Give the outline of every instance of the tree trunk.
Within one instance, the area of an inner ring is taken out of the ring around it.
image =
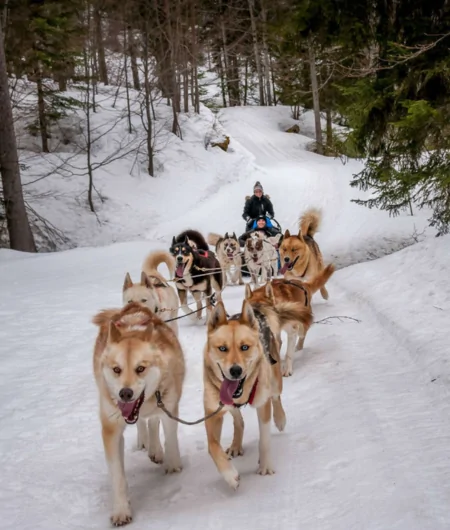
[[[219,70],[220,79],[221,91],[223,103],[223,107],[226,108],[227,106],[227,101],[226,97],[227,93],[225,80],[225,76],[224,67],[222,61],[222,55],[220,51],[217,54],[217,59]]]
[[[102,20],[100,10],[98,7],[95,7],[93,11],[94,24],[95,46],[97,54],[98,62],[98,72],[100,81],[107,85],[108,85],[108,76],[105,53],[105,49],[104,45],[102,27]]]
[[[317,148],[317,154],[323,154],[323,144],[321,124],[320,113],[320,105],[318,83],[317,77],[317,73],[315,60],[315,52],[311,43],[308,50],[309,54],[310,72],[313,101],[315,125],[315,132]]]
[[[2,180],[4,205],[10,244],[10,249],[26,252],[36,252],[36,247],[26,210],[23,196],[18,156],[9,89],[4,48],[4,39],[2,30],[0,25],[0,147],[0,171]]]
[[[151,87],[149,81],[150,72],[149,71],[149,55],[148,44],[149,36],[148,23],[146,20],[143,49],[144,58],[143,56],[144,65],[144,87],[146,122],[147,120],[146,132],[147,136],[146,137],[148,156],[148,172],[150,176],[154,176],[153,154],[152,127],[152,118],[150,112],[152,105]]]
[[[264,71],[264,76],[266,88],[266,100],[268,105],[271,106],[272,104],[271,84],[270,65],[270,60],[268,44],[267,39],[267,12],[264,4],[264,0],[261,0],[261,6],[262,10],[261,12],[263,23],[263,30],[262,34],[263,42]]]
[[[327,109],[326,110],[326,139],[327,149],[332,150],[333,140],[332,116],[331,111],[331,110]]]
[[[228,54],[225,24],[222,16],[221,23],[221,29],[223,49],[223,65],[222,70],[224,74],[224,83],[227,88],[229,103],[232,107],[230,92],[230,88],[229,79],[230,79],[229,72],[229,59]]]
[[[48,141],[47,124],[45,112],[45,103],[43,86],[42,81],[42,74],[40,65],[38,65],[39,70],[36,83],[37,85],[38,107],[38,112],[39,128],[41,137],[42,147],[42,152],[49,153]]]
[[[132,30],[128,27],[128,34],[127,38],[128,42],[128,52],[130,56],[130,62],[133,80],[133,85],[134,89],[139,91],[141,89],[139,77],[139,73],[137,64],[136,45],[133,34]]]
[[[248,89],[248,65],[249,61],[247,57],[245,60],[245,64],[244,83],[244,88],[243,101],[243,105],[246,106],[247,105]]]
[[[258,79],[259,87],[260,101],[260,105],[265,105],[264,88],[264,81],[261,63],[261,60],[258,42],[257,31],[256,23],[254,15],[254,0],[248,0],[248,4],[249,8],[251,23],[253,45]]]

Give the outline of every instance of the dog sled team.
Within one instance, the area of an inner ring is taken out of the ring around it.
[[[144,261],[138,284],[126,273],[122,291],[122,307],[102,310],[94,316],[93,322],[98,328],[93,357],[93,368],[99,395],[101,429],[105,455],[110,474],[113,498],[111,521],[114,526],[121,526],[133,521],[124,466],[124,431],[127,425],[137,424],[137,447],[146,450],[151,461],[162,465],[167,474],[182,471],[178,433],[179,409],[186,369],[183,352],[179,340],[178,319],[186,317],[198,320],[206,310],[206,333],[203,354],[203,389],[204,419],[209,453],[224,481],[235,490],[239,485],[239,474],[232,459],[243,454],[244,424],[241,407],[248,404],[256,409],[259,427],[259,475],[271,475],[275,472],[270,447],[271,419],[280,432],[286,426],[286,414],[282,404],[283,376],[292,376],[294,352],[302,349],[306,335],[313,322],[312,297],[318,291],[327,300],[326,283],[335,270],[333,264],[324,266],[322,255],[314,236],[319,227],[320,214],[312,209],[301,216],[297,235],[275,228],[273,206],[257,181],[254,197],[247,197],[243,216],[247,223],[245,234],[238,239],[235,234],[209,235],[208,241],[216,246],[213,253],[202,234],[194,230],[187,230],[173,238],[170,249],[152,252]],[[245,284],[245,293],[239,314],[228,315],[222,296],[228,282],[243,284],[242,269],[246,266],[252,282]],[[225,451],[220,442],[224,416],[228,411],[233,417],[234,435],[230,446]],[[287,336],[286,354],[283,363],[280,357],[283,330]],[[166,279],[157,269],[163,262],[168,268],[171,279]],[[191,309],[188,305],[189,293],[197,305]],[[160,440],[160,425],[164,433],[164,448]]]

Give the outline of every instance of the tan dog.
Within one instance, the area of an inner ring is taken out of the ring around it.
[[[246,283],[245,294],[245,299],[254,304],[273,304],[276,310],[278,304],[286,302],[297,302],[303,305],[305,309],[311,316],[311,323],[313,316],[311,305],[311,300],[314,293],[325,285],[334,272],[334,267],[331,263],[308,282],[303,282],[299,280],[274,279],[271,283],[266,286],[258,288],[252,292],[250,285]],[[294,323],[287,323],[280,329],[285,331],[288,337],[286,354],[283,365],[282,372],[283,376],[287,377],[293,375],[293,359],[295,351],[303,349],[305,338],[311,324],[301,321]],[[279,340],[281,349],[282,343],[280,335]]]
[[[292,278],[307,279],[318,274],[324,267],[322,254],[314,236],[320,226],[321,216],[320,212],[314,209],[310,209],[299,219],[299,230],[298,235],[291,235],[288,229],[286,230],[279,250],[282,267],[279,272],[287,279]],[[321,287],[320,291],[323,298],[328,300],[328,293],[326,287]]]
[[[277,310],[267,306],[253,305],[244,300],[241,313],[228,319],[222,302],[218,303],[208,322],[207,341],[204,350],[204,400],[205,416],[217,410],[220,402],[226,406],[219,412],[205,421],[209,452],[225,481],[235,490],[239,485],[240,477],[229,458],[244,454],[242,446],[244,429],[244,422],[239,407],[248,404],[257,409],[260,433],[258,474],[265,475],[274,473],[270,448],[270,422],[273,408],[274,423],[280,432],[284,429],[286,421],[285,413],[281,402],[282,382],[278,342],[276,338],[282,325],[288,321],[297,320],[309,322],[309,315],[300,304],[291,303],[281,304]],[[224,414],[228,411],[233,415],[234,433],[232,444],[225,453],[220,443]]]
[[[182,468],[177,433],[178,423],[172,420],[157,408],[155,393],[159,389],[166,408],[173,414],[178,415],[178,405],[181,397],[185,371],[185,364],[182,349],[174,332],[148,308],[132,302],[122,309],[112,309],[99,312],[93,319],[93,323],[99,326],[99,332],[95,344],[93,362],[95,379],[99,393],[100,415],[105,454],[112,482],[113,496],[112,525],[120,526],[128,523],[133,519],[128,498],[128,489],[124,468],[124,442],[123,433],[127,424],[134,424],[141,418],[161,418],[165,436],[165,453],[164,457],[166,473],[180,472]]]
[[[175,261],[169,252],[163,251],[154,251],[147,256],[142,266],[141,280],[140,283],[133,283],[129,273],[126,274],[125,280],[123,286],[123,304],[134,302],[141,303],[150,309],[164,321],[166,321],[177,317],[179,305],[178,298],[175,288],[170,286],[168,282],[157,269],[161,263],[165,263],[172,278],[174,276],[175,266]],[[178,337],[178,321],[177,320],[167,323]]]
[[[223,237],[218,234],[212,233],[208,233],[207,240],[208,244],[215,246],[217,257],[222,267],[224,282],[227,280],[233,284],[243,285],[242,272],[242,256],[240,250],[240,244],[234,232],[230,236],[227,231]]]

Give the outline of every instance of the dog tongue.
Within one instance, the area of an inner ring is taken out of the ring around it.
[[[290,264],[291,263],[285,263],[281,269],[280,270],[280,274],[284,274],[287,270]]]
[[[129,418],[133,411],[136,401],[130,402],[124,402],[118,401],[118,406],[121,411],[124,418]]]
[[[179,277],[183,277],[184,270],[184,266],[185,265],[181,264],[176,267],[176,276]]]
[[[231,381],[225,378],[221,385],[220,392],[220,398],[221,402],[225,405],[233,405],[233,395],[237,389],[239,384],[239,380],[235,380]]]

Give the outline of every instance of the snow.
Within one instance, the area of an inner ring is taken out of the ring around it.
[[[288,420],[283,434],[271,427],[275,476],[257,476],[258,438],[256,411],[245,407],[244,455],[234,462],[241,475],[241,486],[235,493],[222,481],[208,453],[204,425],[178,427],[184,469],[180,475],[168,476],[142,452],[135,449],[136,427],[128,427],[125,436],[125,464],[134,518],[131,529],[201,528],[274,528],[324,530],[447,530],[450,526],[450,410],[448,353],[450,296],[450,236],[435,238],[428,228],[416,243],[412,235],[426,227],[426,212],[392,218],[383,212],[356,206],[349,199],[364,196],[347,184],[362,164],[320,157],[304,149],[311,139],[312,118],[308,112],[300,118],[301,135],[283,133],[279,126],[289,120],[289,108],[226,108],[219,113],[219,130],[231,136],[230,152],[204,147],[203,141],[215,118],[204,106],[200,116],[183,119],[184,142],[172,137],[157,156],[163,170],[157,179],[131,173],[131,163],[117,162],[98,174],[98,186],[109,199],[98,211],[107,225],[101,227],[68,199],[81,181],[74,178],[68,183],[52,221],[73,237],[79,248],[53,253],[32,255],[0,250],[0,338],[1,416],[0,455],[1,462],[0,511],[3,529],[30,530],[61,528],[90,530],[108,528],[111,505],[111,489],[101,441],[97,393],[92,373],[92,354],[96,331],[89,319],[101,308],[121,306],[121,288],[126,272],[137,279],[144,256],[152,249],[167,248],[173,235],[189,226],[207,232],[243,231],[242,207],[256,180],[260,180],[273,201],[277,218],[283,227],[295,230],[298,216],[310,205],[323,209],[323,223],[317,238],[327,262],[333,260],[340,268],[328,283],[329,301],[314,296],[315,321],[338,315],[359,320],[335,319],[311,327],[302,353],[296,353],[293,376],[284,380],[283,401]],[[180,410],[180,416],[191,421],[202,416],[202,354],[206,328],[182,318],[179,337],[186,357],[187,373]],[[243,287],[228,286],[223,295],[228,312],[239,312],[243,297]],[[227,416],[222,437],[224,447],[231,440],[232,422]]]

